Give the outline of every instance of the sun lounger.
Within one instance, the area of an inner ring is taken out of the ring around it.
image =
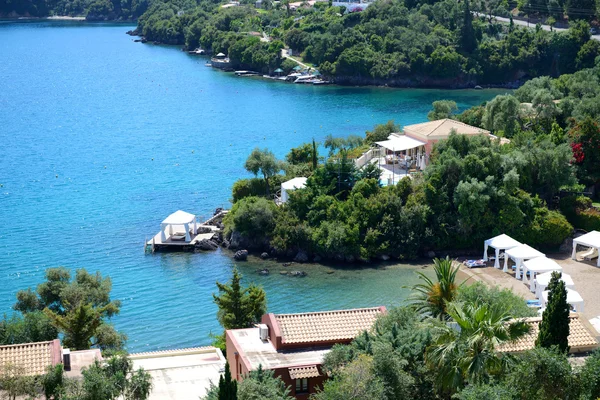
[[[469,268],[473,268],[484,267],[486,266],[486,264],[485,260],[481,259],[477,260],[467,260],[462,263]]]

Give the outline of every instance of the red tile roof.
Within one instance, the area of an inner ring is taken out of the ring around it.
[[[8,365],[12,365],[23,369],[26,375],[41,375],[46,373],[49,366],[58,364],[61,360],[61,348],[59,340],[56,339],[52,341],[18,344],[14,345],[0,346],[0,367]]]
[[[332,311],[291,314],[278,314],[274,315],[282,337],[283,344],[292,344],[318,342],[328,342],[342,340],[354,339],[359,333],[372,327],[377,317],[386,310],[382,307],[376,307],[372,308],[368,308]]]
[[[290,368],[288,370],[291,379],[296,379],[311,378],[321,376],[316,365],[307,366]]]

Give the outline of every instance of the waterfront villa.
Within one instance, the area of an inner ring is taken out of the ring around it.
[[[447,118],[438,120],[405,126],[402,133],[391,133],[385,141],[376,142],[372,148],[355,161],[357,167],[361,168],[369,162],[377,164],[382,172],[382,181],[388,185],[397,183],[402,178],[425,168],[428,163],[434,144],[441,140],[448,139],[453,132],[462,135],[487,135],[496,139],[489,131]]]
[[[371,329],[377,317],[386,312],[385,307],[375,307],[358,309],[292,314],[264,314],[261,323],[253,328],[226,330],[227,360],[230,366],[232,377],[241,382],[246,374],[259,368],[273,370],[275,375],[280,377],[291,389],[291,394],[297,399],[308,399],[311,393],[315,393],[317,388],[321,388],[326,377],[321,368],[323,358],[334,344],[348,344],[363,331]]]

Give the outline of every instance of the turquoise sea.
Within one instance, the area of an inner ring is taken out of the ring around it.
[[[143,254],[143,241],[158,231],[159,223],[174,210],[181,209],[207,217],[216,207],[227,206],[233,181],[247,175],[242,164],[253,147],[268,147],[282,158],[290,148],[312,139],[321,140],[327,135],[362,134],[374,125],[392,119],[403,125],[424,121],[433,100],[454,98],[462,108],[481,103],[502,91],[455,91],[303,86],[238,77],[204,67],[205,59],[190,56],[176,48],[135,43],[125,33],[131,25],[39,22],[0,22],[0,313],[10,313],[16,291],[42,282],[45,268],[61,265],[100,271],[113,279],[113,296],[123,301],[122,312],[113,322],[128,335],[130,352],[209,344],[208,332],[220,332],[212,299],[216,281],[228,280],[234,263],[228,254],[220,251],[206,254]],[[282,266],[266,263],[275,273],[263,278],[254,271],[264,263],[256,261],[238,265],[246,279],[265,286],[271,312],[300,312],[353,307],[400,304],[408,292],[401,286],[415,283],[417,265],[345,270],[313,265],[304,266],[307,278],[289,278],[276,273]]]

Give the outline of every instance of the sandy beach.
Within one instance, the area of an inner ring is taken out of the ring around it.
[[[584,252],[578,252],[578,261],[572,260],[569,254],[562,253],[552,254],[547,254],[547,257],[556,261],[563,269],[563,271],[571,276],[575,285],[575,290],[581,295],[584,300],[584,315],[586,319],[590,319],[600,315],[600,269],[596,265],[596,260],[592,261],[583,261],[581,256]],[[530,292],[528,283],[516,279],[512,270],[507,273],[502,272],[502,269],[495,269],[492,262],[489,262],[487,267],[481,268],[470,269],[461,264],[461,273],[475,281],[481,281],[491,286],[497,286],[510,289],[515,293],[526,299],[536,299],[535,295]],[[508,265],[514,265],[510,261]]]

